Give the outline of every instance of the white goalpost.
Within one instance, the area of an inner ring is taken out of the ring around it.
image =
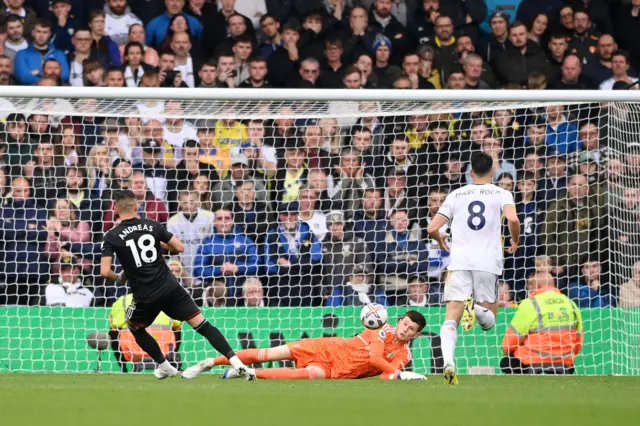
[[[149,360],[129,340],[123,322],[128,288],[99,278],[100,246],[103,235],[119,221],[111,203],[116,191],[130,188],[137,196],[141,216],[161,222],[187,245],[183,255],[165,258],[173,273],[235,348],[272,347],[306,337],[353,336],[362,330],[358,315],[363,303],[385,303],[391,324],[408,309],[420,310],[428,320],[422,336],[412,343],[414,371],[439,374],[443,369],[438,333],[445,314],[442,294],[449,254],[442,252],[426,233],[427,225],[449,192],[470,182],[469,159],[474,151],[488,152],[497,163],[494,183],[513,192],[523,229],[517,255],[508,257],[497,289],[501,305],[495,329],[461,334],[456,354],[460,373],[499,373],[503,336],[532,279],[549,279],[580,306],[585,323],[583,352],[575,359],[577,375],[640,375],[640,91],[500,91],[333,90],[14,87],[2,86],[0,100],[0,372],[112,372],[149,370]],[[184,368],[207,356],[207,345],[189,329],[159,316],[157,327],[172,361]]]

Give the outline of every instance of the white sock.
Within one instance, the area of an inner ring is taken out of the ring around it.
[[[477,321],[482,329],[486,331],[491,329],[495,323],[495,317],[492,311],[477,304],[475,304],[474,308],[476,315]]]
[[[245,366],[241,360],[236,356],[238,355],[234,355],[233,357],[229,359],[230,364],[234,369],[238,370],[245,367]]]
[[[441,346],[443,356],[443,360],[445,365],[454,365],[454,355],[457,342],[457,330],[458,324],[455,322],[457,321],[449,320],[444,322],[440,330]]]

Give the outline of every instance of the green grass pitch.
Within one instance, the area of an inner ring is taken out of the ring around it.
[[[445,387],[440,376],[430,376],[427,382],[384,382],[377,379],[346,381],[259,381],[251,384],[243,380],[223,381],[211,374],[189,381],[178,378],[159,381],[150,375],[120,375],[0,374],[0,424],[10,426],[70,426],[163,425],[188,426],[211,425],[294,426],[317,425],[378,425],[393,426],[416,425],[513,426],[640,425],[640,378],[618,377],[539,377],[461,376],[459,386]]]

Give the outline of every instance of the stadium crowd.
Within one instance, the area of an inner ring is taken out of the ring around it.
[[[309,111],[307,104],[263,104],[271,119],[185,119],[185,105],[179,101],[140,101],[126,118],[92,116],[82,107],[61,117],[73,107],[62,99],[29,106],[40,112],[26,116],[14,110],[9,100],[0,98],[0,200],[0,304],[109,306],[128,289],[100,279],[98,272],[101,236],[118,222],[111,197],[118,189],[132,189],[138,198],[141,217],[163,222],[187,246],[183,256],[167,259],[171,271],[203,306],[340,306],[379,302],[389,305],[440,306],[448,255],[429,239],[425,229],[450,191],[471,182],[468,163],[471,152],[490,152],[497,164],[494,183],[515,193],[523,235],[517,255],[506,257],[505,272],[498,285],[501,306],[511,306],[526,297],[531,281],[552,283],[584,307],[640,306],[639,216],[640,212],[640,143],[633,133],[617,147],[609,146],[607,104],[588,104],[447,114],[380,115],[377,102],[329,103],[312,119],[294,118]],[[3,0],[0,4],[0,85],[227,88],[462,89],[634,89],[640,64],[640,1],[566,0],[219,0]]]

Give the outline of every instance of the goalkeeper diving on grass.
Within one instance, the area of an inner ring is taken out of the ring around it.
[[[419,336],[426,323],[424,316],[416,311],[407,311],[395,327],[387,325],[375,330],[368,329],[350,339],[338,337],[305,339],[278,347],[265,349],[248,349],[237,352],[238,358],[246,365],[257,363],[290,360],[294,361],[296,369],[286,368],[262,369],[254,371],[258,379],[358,379],[379,376],[384,380],[426,380],[425,376],[411,372],[402,371],[411,359],[410,342]],[[229,360],[223,356],[208,358],[182,372],[182,378],[192,379],[218,365],[230,365]],[[224,380],[242,376],[233,368],[228,368],[223,375]]]

